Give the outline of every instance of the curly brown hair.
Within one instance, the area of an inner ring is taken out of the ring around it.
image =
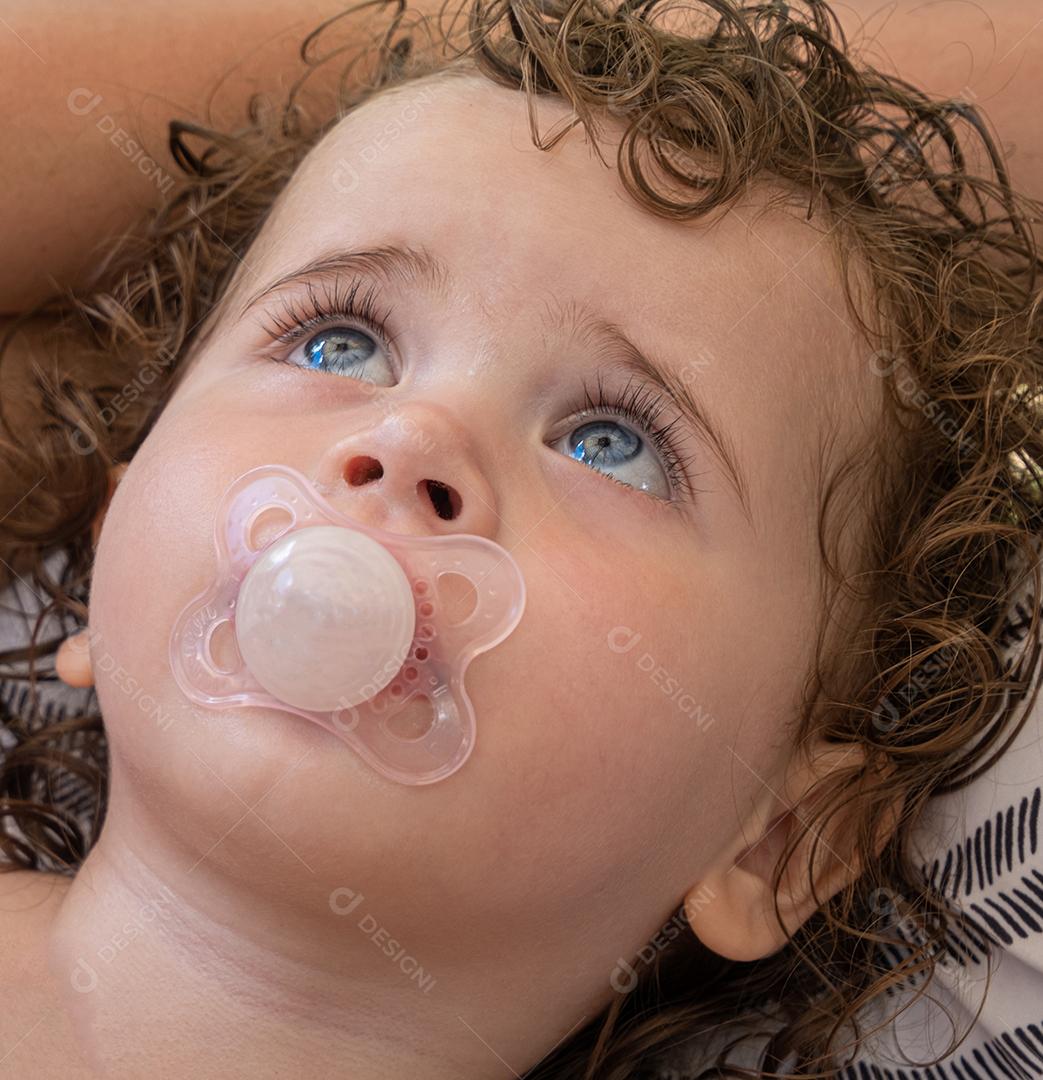
[[[908,840],[929,798],[964,786],[992,765],[1020,731],[1036,698],[1040,629],[1035,602],[1021,649],[1012,655],[1008,616],[1022,591],[1040,597],[1043,357],[1034,227],[1042,206],[1011,189],[1003,159],[977,109],[963,100],[933,100],[905,81],[856,63],[827,4],[702,0],[689,6],[686,25],[658,23],[656,0],[492,0],[467,3],[467,43],[455,52],[421,56],[415,38],[432,20],[411,20],[400,0],[371,44],[319,55],[332,19],[303,42],[304,75],[280,109],[255,98],[243,129],[230,133],[173,121],[169,144],[182,174],[143,238],[119,243],[85,294],[57,297],[31,316],[48,326],[0,417],[0,502],[14,507],[0,522],[3,575],[26,574],[50,599],[43,613],[82,627],[92,563],[91,523],[106,497],[108,467],[134,455],[202,340],[238,265],[297,165],[339,116],[309,124],[295,102],[296,90],[321,64],[342,63],[340,116],[380,92],[421,79],[476,73],[527,96],[534,145],[552,147],[537,129],[533,97],[549,94],[565,100],[591,135],[608,116],[625,125],[616,163],[628,194],[651,214],[687,221],[730,206],[754,177],[767,176],[803,192],[833,239],[852,317],[875,351],[871,362],[887,387],[889,431],[880,430],[871,478],[851,460],[825,480],[818,536],[835,597],[856,598],[864,618],[858,633],[828,644],[824,632],[792,737],[864,746],[866,762],[826,781],[808,828],[818,838],[833,815],[855,809],[860,876],[831,899],[775,955],[751,963],[723,960],[689,935],[660,950],[637,984],[526,1074],[528,1080],[615,1080],[649,1074],[668,1048],[699,1048],[707,1030],[736,1035],[698,1075],[716,1074],[745,1033],[738,1021],[771,1016],[774,1029],[755,1070],[731,1069],[740,1075],[830,1076],[859,1041],[858,1012],[902,984],[925,991],[957,916],[917,865]],[[96,837],[107,801],[103,718],[96,714],[52,724],[10,722],[19,741],[0,766],[1,844],[10,867],[76,871]],[[872,511],[855,572],[842,572],[834,532],[846,489]],[[51,793],[69,771],[91,786],[97,811],[86,824]],[[3,661],[28,660],[32,694],[59,640],[33,641]],[[880,924],[880,895],[900,899],[908,936]],[[896,794],[902,796],[899,825],[878,855],[873,841]],[[851,280],[852,251],[868,274],[872,296],[861,295]],[[61,575],[52,578],[43,562],[55,550],[67,556]],[[777,892],[799,836],[779,859],[772,885]],[[363,57],[376,59],[369,80],[347,78]],[[881,952],[886,942],[903,946],[899,962]],[[442,41],[448,3],[433,21]]]

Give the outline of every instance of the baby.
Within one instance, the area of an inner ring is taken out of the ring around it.
[[[1038,593],[1041,347],[1031,203],[1011,191],[994,145],[967,104],[936,103],[899,81],[855,65],[826,5],[706,3],[679,17],[645,7],[509,2],[469,6],[470,45],[456,57],[419,61],[391,24],[372,81],[344,91],[341,116],[312,133],[292,109],[230,135],[173,126],[182,172],[146,242],[106,263],[91,294],[51,305],[57,323],[5,429],[4,558],[82,623],[55,658],[66,683],[94,687],[103,720],[31,731],[5,764],[5,965],[21,991],[6,1006],[4,1045],[23,1076],[613,1078],[653,1075],[660,1054],[771,1019],[779,1031],[761,1067],[803,1076],[838,1068],[856,1045],[856,1012],[937,963],[947,926],[939,894],[918,888],[906,838],[930,797],[965,782],[1027,715],[1032,653],[1008,667],[1000,651],[1003,620],[1029,573]],[[413,787],[382,776],[330,730],[274,707],[209,708],[187,699],[169,668],[170,627],[215,574],[214,525],[224,491],[242,472],[271,462],[300,470],[344,516],[403,537],[479,536],[508,550],[525,578],[526,608],[516,630],[467,669],[478,739],[465,765],[441,782]],[[53,769],[92,771],[105,821],[81,839],[49,785]],[[881,888],[909,898],[920,939],[897,968],[876,946],[891,937],[876,915]],[[59,547],[69,556],[62,582],[49,582],[41,560]]]

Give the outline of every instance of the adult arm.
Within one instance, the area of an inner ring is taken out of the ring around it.
[[[0,174],[5,180],[0,206],[0,317],[23,311],[55,291],[83,284],[100,249],[110,237],[136,229],[162,198],[175,169],[166,145],[167,124],[174,117],[225,126],[241,123],[250,94],[261,91],[278,100],[303,71],[298,46],[307,32],[352,4],[339,0],[190,0],[129,5],[113,0],[96,0],[73,17],[63,0],[16,0],[0,14],[0,69],[5,87],[6,137],[0,141]],[[1013,184],[1032,196],[1043,198],[1043,137],[1037,115],[1043,95],[1043,14],[1036,0],[835,0],[834,7],[847,35],[867,60],[895,71],[935,95],[961,95],[981,106],[1008,152]],[[313,116],[329,115],[333,100],[337,63],[320,68],[301,101]],[[352,32],[359,41],[385,23],[376,5],[347,18],[333,34],[339,44]],[[412,0],[409,9],[425,16],[440,11],[442,0]]]
[[[109,238],[140,227],[150,209],[159,205],[176,172],[167,147],[167,124],[174,118],[232,128],[243,123],[250,94],[261,91],[278,102],[306,69],[298,55],[303,38],[325,20],[354,5],[351,0],[149,0],[131,5],[122,0],[93,0],[89,5],[71,5],[65,0],[15,0],[0,11],[0,71],[2,75],[5,137],[0,142],[0,172],[4,188],[0,209],[0,317],[23,311],[55,291],[84,283],[99,250]],[[385,27],[394,4],[372,4],[331,27],[327,47],[366,41]],[[329,116],[334,106],[338,64],[335,59],[310,78],[300,99],[311,116]],[[419,0],[407,9],[422,15],[438,12],[442,0]]]

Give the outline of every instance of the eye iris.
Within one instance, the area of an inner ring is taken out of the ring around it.
[[[305,347],[310,367],[328,370],[338,370],[360,363],[364,364],[372,350],[372,344],[366,334],[349,329],[326,330],[314,336]],[[364,355],[354,357],[350,354],[357,349]]]
[[[580,461],[599,466],[619,464],[636,456],[641,449],[642,441],[636,433],[615,423],[606,421],[595,421],[576,428],[569,437],[570,455]]]

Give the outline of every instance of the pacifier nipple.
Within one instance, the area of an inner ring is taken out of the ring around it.
[[[267,548],[249,570],[240,587],[235,627],[236,639],[241,656],[258,682],[276,698],[302,709],[327,711],[353,706],[374,696],[394,679],[408,655],[415,630],[415,607],[409,582],[399,563],[385,548],[362,533],[333,526],[317,526],[286,535]]]

